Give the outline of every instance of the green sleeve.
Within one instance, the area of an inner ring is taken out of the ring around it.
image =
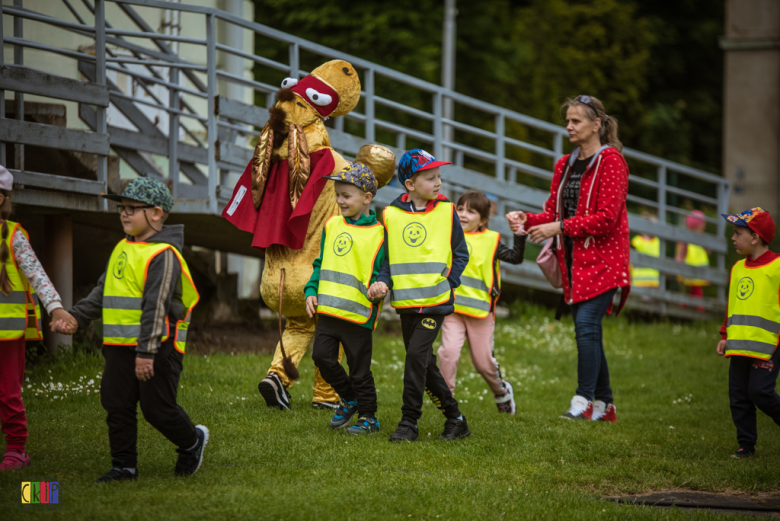
[[[385,244],[383,243],[380,247],[375,260],[369,286],[375,282],[376,282],[378,276],[382,266],[385,261]],[[372,302],[378,302],[384,299],[380,299]]]
[[[313,272],[309,281],[304,288],[305,297],[314,296],[318,295],[318,290],[321,266],[326,237],[325,229],[323,228],[320,247],[320,256],[313,261]]]

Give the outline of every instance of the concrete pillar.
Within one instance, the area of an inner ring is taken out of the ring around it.
[[[759,206],[776,215],[780,204],[780,3],[776,0],[727,0],[725,36],[721,41],[721,47],[725,52],[724,75],[724,174],[733,184],[730,207],[735,212]]]
[[[61,215],[46,215],[45,220],[45,236],[46,246],[42,262],[45,270],[62,299],[63,306],[66,310],[71,308],[73,304],[73,228],[71,216]],[[51,333],[49,326],[50,319],[44,311],[45,316],[43,325],[44,333],[44,341],[49,354],[53,354],[59,344],[64,344],[68,347],[72,347],[72,337],[58,334]]]

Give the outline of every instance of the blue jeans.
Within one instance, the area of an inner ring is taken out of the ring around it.
[[[578,351],[578,387],[575,393],[590,400],[598,399],[603,401],[607,404],[613,403],[612,391],[610,385],[608,366],[603,346],[603,334],[602,321],[617,290],[615,288],[586,301],[574,304],[571,307],[575,325],[576,339]]]

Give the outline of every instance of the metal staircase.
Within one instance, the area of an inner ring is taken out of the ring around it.
[[[224,223],[219,215],[231,194],[235,181],[251,159],[253,142],[266,120],[281,77],[304,77],[301,59],[347,59],[359,71],[363,90],[357,110],[327,123],[333,148],[351,158],[364,143],[381,142],[393,148],[398,156],[415,145],[429,149],[435,156],[452,158],[455,164],[445,170],[444,191],[452,199],[474,186],[495,197],[498,212],[489,225],[507,238],[512,235],[501,215],[515,209],[538,211],[546,199],[553,164],[564,152],[566,129],[441,87],[213,8],[158,0],[30,0],[3,0],[2,19],[13,21],[13,34],[1,34],[6,51],[13,49],[14,63],[0,63],[0,163],[6,164],[5,144],[16,150],[12,171],[23,188],[16,202],[68,211],[108,212],[108,204],[97,196],[112,189],[107,172],[107,158],[113,151],[135,174],[168,180],[176,201],[176,218],[196,226],[188,228],[188,240],[206,247],[252,255],[247,238]],[[700,317],[695,308],[700,305],[713,314],[723,312],[728,275],[725,268],[725,221],[708,216],[708,233],[697,234],[675,224],[692,203],[710,216],[727,211],[730,186],[724,178],[627,148],[624,152],[632,171],[629,201],[631,230],[658,236],[664,245],[679,241],[698,244],[710,250],[717,261],[712,268],[692,268],[665,256],[659,259],[632,253],[633,264],[660,269],[663,289],[667,277],[705,278],[717,287],[717,297],[698,300],[670,291],[637,288],[631,306],[663,314]],[[93,154],[97,157],[93,180],[25,170],[23,146],[47,147]],[[72,117],[67,128],[24,121],[24,97],[32,95],[76,104],[79,121]],[[552,291],[533,261],[519,266],[503,266],[504,282]],[[276,61],[235,42],[254,42],[256,38],[288,47],[287,61]],[[413,106],[394,100],[388,85],[405,89],[424,101]],[[400,189],[389,185],[378,192],[376,204],[383,207],[400,193]],[[445,101],[452,100],[461,119],[444,117]],[[12,91],[16,119],[6,119],[4,106]],[[656,212],[659,223],[639,216],[641,208]],[[257,68],[253,76],[241,73],[246,62]],[[265,108],[247,102],[264,98]],[[159,31],[150,20],[164,20]]]

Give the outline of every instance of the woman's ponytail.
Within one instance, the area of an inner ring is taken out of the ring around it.
[[[11,213],[10,191],[0,190],[0,194],[5,195],[3,203],[0,207],[0,217],[2,220],[2,225],[0,228],[0,237],[2,241],[0,244],[0,290],[4,295],[9,296],[13,290],[13,286],[8,276],[7,269],[7,264],[10,254],[7,240],[9,233],[8,219]]]

